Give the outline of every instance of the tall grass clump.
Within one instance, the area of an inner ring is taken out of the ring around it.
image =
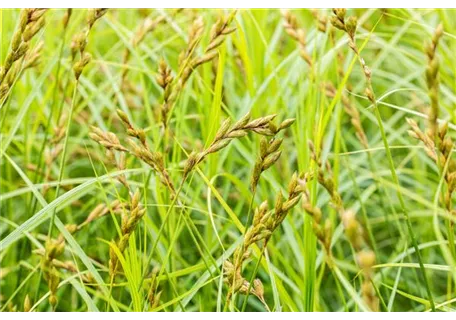
[[[456,11],[428,9],[128,9],[29,9],[0,9],[0,311],[113,311],[117,312],[176,311],[285,312],[314,311],[456,311],[455,191],[456,187],[454,87]]]

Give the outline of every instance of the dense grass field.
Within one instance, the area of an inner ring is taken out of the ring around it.
[[[455,203],[456,165],[452,151],[456,125],[456,10],[373,9],[275,10],[78,10],[4,9],[0,11],[0,311],[456,311]]]

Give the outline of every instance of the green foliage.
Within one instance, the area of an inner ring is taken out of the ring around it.
[[[456,10],[369,9],[272,10],[126,10],[104,9],[82,10],[0,9],[0,311],[397,311],[456,311],[456,258],[454,192],[456,188],[456,163],[452,154],[455,125]]]

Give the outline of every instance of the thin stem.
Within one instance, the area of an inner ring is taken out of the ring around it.
[[[75,103],[77,94],[77,90],[79,82],[80,81],[76,80],[73,92],[72,100],[70,108],[70,111],[67,123],[67,127],[65,135],[63,151],[62,153],[57,187],[56,188],[56,192],[55,199],[57,199],[59,195],[60,188],[64,170],[67,151],[69,136],[70,127]],[[50,228],[49,226],[48,236],[49,240],[51,238],[54,225],[55,217],[56,213],[56,209],[54,209],[51,217]]]
[[[183,187],[183,185],[185,181],[185,179],[183,179],[177,191],[175,196],[172,201],[168,209],[163,222],[161,225],[157,234],[157,237],[153,244],[151,252],[147,260],[147,261],[146,265],[150,265],[150,264],[152,260],[153,254],[157,247],[159,242],[159,240],[164,230],[166,223],[170,216],[171,212],[175,205],[179,195]],[[140,282],[139,287],[141,286],[143,282],[147,275],[147,268],[144,272]]]
[[[245,237],[245,233],[250,226],[251,225],[252,213],[253,205],[256,193],[256,187],[255,190],[253,192],[251,200],[249,206],[247,218],[246,225],[246,227],[244,231],[244,235]]]
[[[421,273],[423,278],[428,297],[432,310],[435,311],[435,305],[434,301],[424,266],[421,255],[416,238],[410,220],[408,212],[406,209],[405,202],[403,198],[402,193],[397,188],[396,192],[400,205],[401,210],[404,216],[409,234],[417,256]],[[388,141],[387,140],[385,131],[382,120],[381,115],[378,109],[378,106],[370,80],[367,79],[367,86],[371,91],[374,96],[372,101],[374,112],[375,117],[380,130],[380,132],[385,149],[387,157],[389,167],[390,171],[394,184],[400,187],[399,180],[395,168],[394,163]],[[363,66],[363,63],[359,54],[357,54],[361,66]]]
[[[61,66],[61,61],[63,54],[67,28],[64,28],[62,35],[62,41],[60,46],[59,57],[56,72],[56,78],[51,107],[50,114],[49,114],[44,137],[38,156],[38,165],[34,177],[33,181],[37,184],[39,173],[43,164],[42,157],[46,146],[46,142],[49,134],[49,128],[52,120],[55,107],[57,99],[57,94],[59,85],[59,78]],[[27,211],[28,213],[31,206],[33,208],[31,212],[35,212],[36,206],[38,202],[36,198],[32,198],[30,202],[27,207]],[[37,300],[40,286],[38,285],[35,292],[35,301]],[[41,283],[42,273],[42,269],[40,269],[39,278],[38,283]]]
[[[257,262],[256,264],[250,280],[249,282],[249,286],[245,297],[243,303],[241,310],[243,312],[245,311],[247,304],[247,303],[251,288],[252,288],[252,284],[257,274],[262,258],[267,246],[267,243],[265,242]],[[265,301],[262,301],[265,306],[268,307],[266,303],[265,305]]]

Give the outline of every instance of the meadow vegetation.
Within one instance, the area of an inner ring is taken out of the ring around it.
[[[456,188],[456,163],[453,155],[456,117],[456,10],[371,9],[267,10],[124,9],[52,10],[40,9],[0,9],[0,311],[456,311],[456,256],[454,192]]]

